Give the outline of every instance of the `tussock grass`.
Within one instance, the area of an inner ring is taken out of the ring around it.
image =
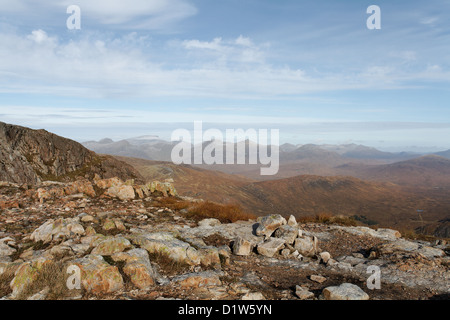
[[[183,274],[189,272],[191,267],[189,264],[173,260],[168,254],[160,252],[156,252],[154,253],[149,253],[149,257],[151,262],[156,264],[159,268],[161,273],[167,276],[173,276],[179,274]]]
[[[210,218],[215,218],[224,223],[231,223],[235,222],[239,220],[248,220],[257,218],[255,215],[245,212],[242,209],[239,205],[231,204],[226,204],[226,205],[214,203],[209,201],[198,203],[193,206],[188,210],[187,217],[194,220],[199,221],[203,219]]]
[[[49,291],[45,300],[61,300],[72,296],[76,293],[80,293],[80,290],[70,290],[67,286],[67,279],[71,276],[67,272],[67,264],[62,262],[51,262],[53,263],[44,264],[35,281],[26,286],[19,296],[17,297],[19,300],[23,300],[47,288]]]
[[[179,210],[186,209],[192,205],[193,204],[189,201],[184,200],[174,197],[159,197],[150,204],[153,206],[163,208],[168,208],[174,210]]]
[[[5,270],[0,276],[0,297],[3,297],[10,294],[12,291],[10,287],[10,284],[13,279],[17,268],[14,268],[10,267]]]
[[[334,224],[346,226],[356,226],[361,225],[354,217],[350,217],[342,215],[339,215],[335,216],[331,214],[327,213],[323,213],[312,216],[305,216],[297,218],[298,223],[311,223],[330,224]]]

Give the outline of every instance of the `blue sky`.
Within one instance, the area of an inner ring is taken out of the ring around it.
[[[81,141],[109,137],[117,139],[154,133],[168,139],[171,130],[192,125],[193,121],[200,120],[221,128],[279,128],[282,142],[301,143],[361,143],[387,150],[450,149],[450,2],[443,0],[422,1],[250,0],[128,0],[58,0],[0,0],[0,121],[44,129]],[[367,8],[374,4],[381,8],[381,31],[366,28]],[[74,4],[81,8],[81,30],[68,30],[66,8]]]

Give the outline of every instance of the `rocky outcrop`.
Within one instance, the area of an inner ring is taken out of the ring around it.
[[[45,180],[64,181],[72,181],[79,177],[93,179],[96,174],[103,178],[118,177],[124,180],[130,179],[143,180],[142,176],[131,166],[110,156],[100,156],[87,149],[77,142],[61,137],[43,130],[34,130],[19,126],[7,124],[0,122],[0,181],[7,181],[21,184],[25,183],[35,185]]]
[[[0,299],[214,299],[229,300],[276,299],[309,300],[430,299],[450,293],[448,285],[450,280],[448,244],[443,240],[434,243],[404,239],[396,230],[315,224],[298,224],[294,217],[269,216],[254,220],[223,223],[213,217],[196,222],[183,210],[175,209],[186,205],[186,199],[171,198],[166,202],[161,192],[151,192],[143,199],[138,194],[130,201],[102,193],[115,185],[136,187],[133,182],[112,178],[84,182],[74,186],[69,183],[43,183],[39,194],[52,193],[52,197],[40,202],[35,188],[23,193],[17,192],[20,187],[12,184],[1,184],[0,199],[6,202],[16,202],[20,205],[1,208],[0,223]],[[369,289],[368,282],[372,268],[380,268],[382,290]],[[92,198],[86,195],[73,197],[71,192],[90,191],[89,182],[97,194]]]

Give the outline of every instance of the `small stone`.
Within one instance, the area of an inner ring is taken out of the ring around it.
[[[83,222],[92,222],[94,221],[94,217],[93,217],[90,215],[86,215],[82,217],[81,220]]]
[[[295,293],[299,299],[304,300],[306,300],[314,298],[314,294],[307,289],[303,287],[297,285],[296,287],[296,291]]]
[[[320,275],[311,275],[310,278],[310,280],[321,284],[322,283],[326,281],[327,279],[324,277]]]
[[[249,256],[253,249],[253,244],[249,241],[243,238],[239,237],[235,239],[233,246],[233,254],[241,256]]]
[[[326,264],[327,264],[327,263],[331,258],[331,256],[329,252],[321,252],[319,255],[322,262]]]
[[[293,227],[297,227],[298,225],[298,224],[295,217],[292,215],[291,214],[287,222],[288,225]]]
[[[262,293],[258,292],[250,292],[246,294],[240,299],[243,300],[266,300],[266,299]]]

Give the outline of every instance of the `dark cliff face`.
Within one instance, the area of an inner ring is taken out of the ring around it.
[[[109,156],[101,156],[87,149],[77,142],[61,137],[43,130],[36,130],[0,122],[0,180],[21,183],[36,184],[42,181],[50,180],[59,181],[69,181],[74,180],[79,176],[92,179],[96,173],[102,178],[108,178],[116,176],[124,180],[130,179],[143,180],[139,173],[130,166]]]

